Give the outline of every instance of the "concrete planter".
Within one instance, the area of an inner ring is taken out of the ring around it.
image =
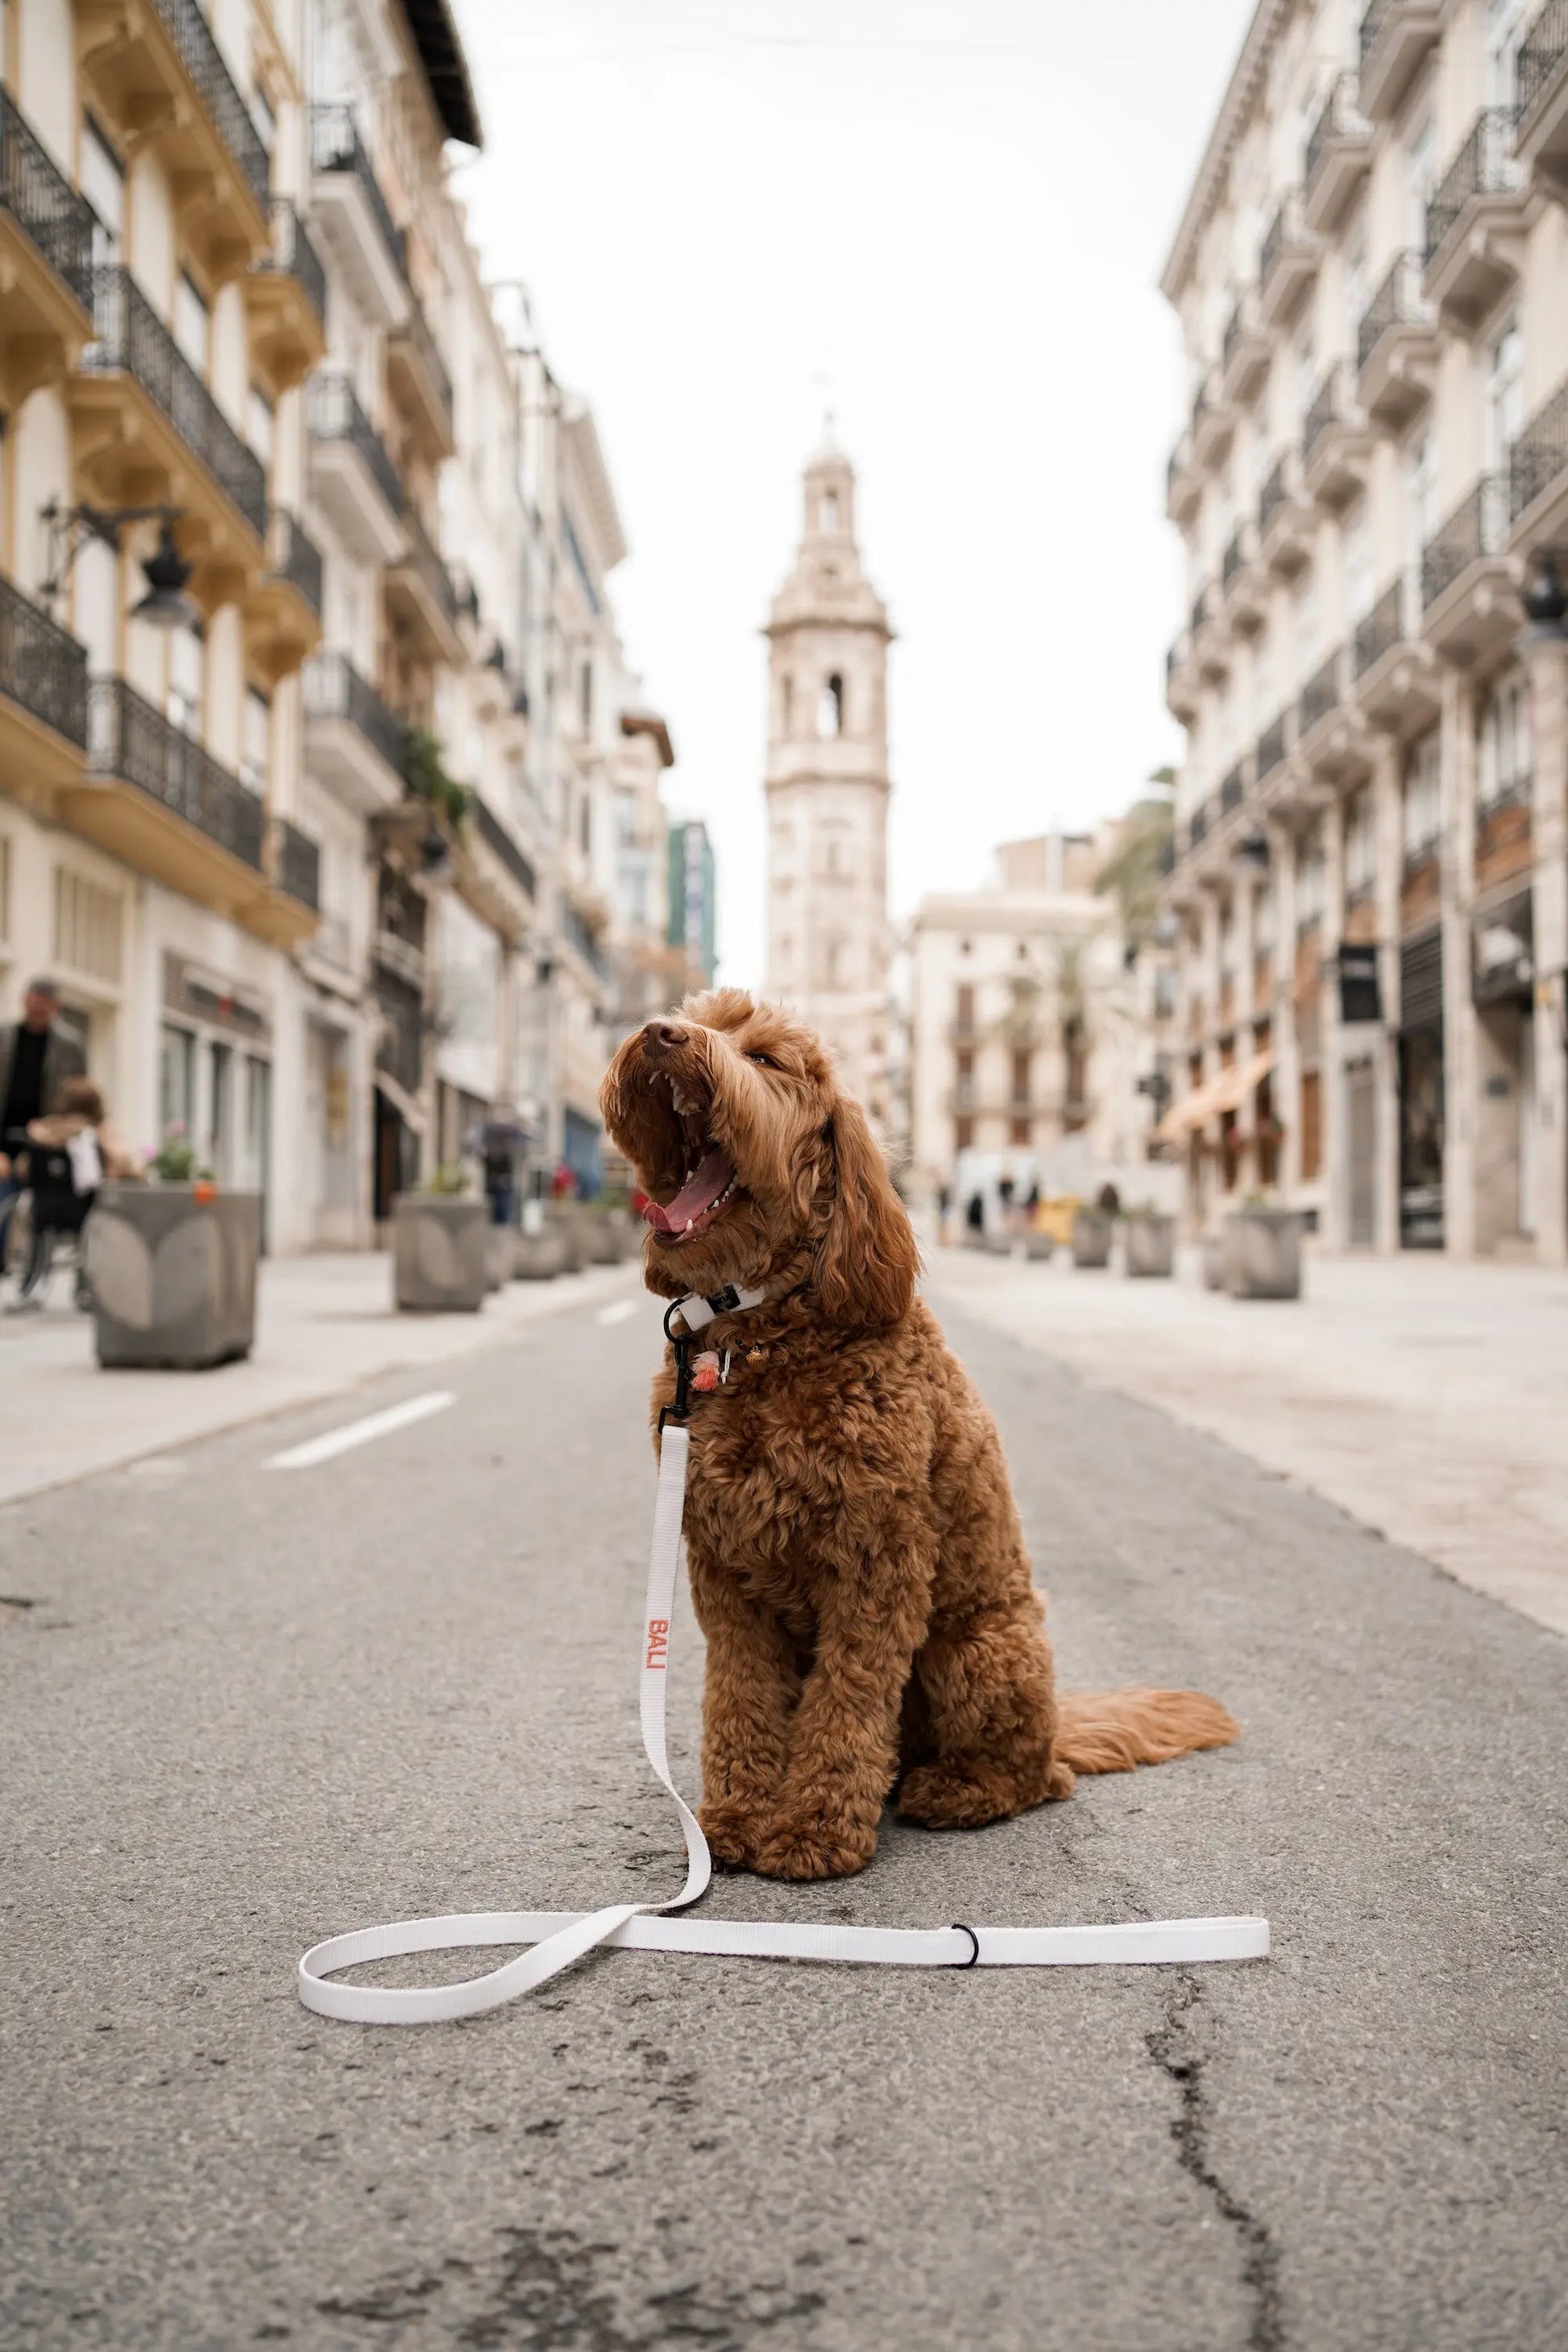
[[[1011,1256],[1013,1246],[1012,1237],[1005,1233],[999,1231],[987,1231],[983,1237],[981,1245],[986,1254],[1005,1257]]]
[[[86,1229],[89,1281],[93,1294],[97,1360],[103,1366],[205,1369],[247,1355],[254,1341],[257,1271],[260,1250],[261,1197],[256,1192],[226,1192],[204,1185],[145,1185],[115,1181],[104,1184]]]
[[[618,1254],[622,1262],[641,1262],[643,1255],[644,1244],[648,1228],[644,1220],[628,1213],[617,1229]]]
[[[579,1272],[588,1262],[587,1242],[581,1204],[574,1201],[550,1201],[544,1204],[545,1230],[561,1234],[566,1252],[565,1271]]]
[[[1301,1218],[1298,1212],[1282,1209],[1248,1209],[1233,1212],[1226,1220],[1223,1237],[1224,1288],[1235,1298],[1297,1299],[1301,1294]]]
[[[1206,1236],[1202,1243],[1202,1265],[1204,1286],[1209,1291],[1219,1292],[1225,1288],[1225,1247],[1223,1235],[1216,1234]]]
[[[482,1200],[419,1193],[399,1194],[394,1203],[395,1302],[401,1312],[478,1311],[481,1308],[487,1290],[489,1258],[486,1206]]]
[[[499,1226],[486,1223],[487,1289],[497,1292],[512,1277],[515,1263],[516,1244],[520,1237],[515,1229],[509,1225]]]
[[[607,1213],[591,1211],[584,1219],[586,1261],[590,1264],[616,1264],[620,1262],[622,1252],[618,1227]]]
[[[547,1280],[567,1270],[569,1254],[566,1236],[558,1227],[547,1226],[537,1234],[517,1234],[512,1276],[515,1280]]]
[[[1071,1234],[1071,1254],[1074,1265],[1079,1268],[1102,1268],[1109,1265],[1114,1222],[1110,1214],[1103,1210],[1079,1207],[1074,1214]]]
[[[1046,1232],[1032,1231],[1026,1236],[1026,1255],[1030,1262],[1047,1262],[1052,1257],[1055,1245],[1052,1236]]]
[[[1175,1220],[1172,1215],[1156,1213],[1132,1213],[1125,1219],[1125,1274],[1130,1277],[1172,1277],[1174,1265]]]

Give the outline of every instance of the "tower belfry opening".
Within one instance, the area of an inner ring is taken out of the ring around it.
[[[878,1131],[885,1132],[888,1108],[889,941],[886,888],[888,777],[886,677],[889,627],[885,605],[864,572],[855,535],[855,475],[847,458],[829,439],[804,469],[801,538],[791,571],[773,604],[766,630],[770,646],[769,737],[766,784],[769,815],[769,994],[811,1021],[829,1045],[845,1085],[862,1100]]]

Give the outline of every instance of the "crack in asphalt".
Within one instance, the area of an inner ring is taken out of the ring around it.
[[[1187,2019],[1203,2005],[1199,1981],[1185,1969],[1179,1972],[1165,2002],[1163,2024],[1145,2037],[1151,2057],[1177,2089],[1181,2105],[1170,2126],[1181,2168],[1211,2198],[1222,2219],[1237,2232],[1243,2250],[1242,2278],[1253,2304],[1246,2352],[1281,2352],[1285,2342],[1279,2278],[1279,2252],[1267,2223],[1258,2219],[1216,2173],[1208,2154],[1209,2106],[1205,2072],[1205,2059],[1190,2036]]]

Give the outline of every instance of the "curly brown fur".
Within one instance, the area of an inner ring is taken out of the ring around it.
[[[1230,1715],[1203,1694],[1149,1690],[1058,1696],[1044,1622],[994,1423],[914,1289],[919,1260],[909,1223],[859,1107],[838,1088],[821,1043],[794,1020],[735,990],[699,995],[624,1041],[603,1084],[600,1104],[611,1136],[665,1212],[728,1184],[680,1233],[649,1232],[644,1279],[667,1299],[735,1286],[768,1289],[767,1303],[710,1325],[700,1344],[731,1353],[728,1381],[695,1403],[685,1528],[694,1604],[707,1641],[700,1821],[717,1859],[782,1878],[820,1878],[857,1872],[873,1857],[884,1801],[896,1787],[901,1814],[931,1828],[976,1826],[1071,1793],[1075,1773],[1127,1769],[1237,1738]],[[673,1355],[653,1383],[652,1415],[674,1400]]]

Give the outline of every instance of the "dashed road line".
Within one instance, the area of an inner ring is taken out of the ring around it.
[[[264,1466],[272,1469],[301,1469],[313,1466],[449,1408],[456,1401],[455,1391],[437,1391],[422,1394],[302,1443],[269,1458]]]

